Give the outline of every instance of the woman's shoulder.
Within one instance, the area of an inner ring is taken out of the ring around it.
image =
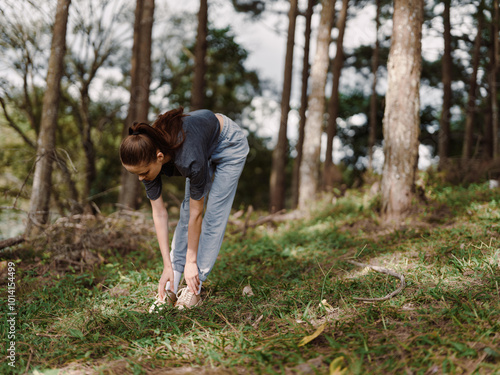
[[[196,110],[191,112],[187,112],[186,115],[188,115],[182,118],[185,122],[201,120],[212,120],[216,119],[215,113],[210,110],[206,109],[199,109],[201,110]]]

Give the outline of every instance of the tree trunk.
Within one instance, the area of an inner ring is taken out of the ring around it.
[[[378,38],[381,23],[380,18],[381,7],[380,0],[376,0],[376,38],[375,45],[372,57],[372,73],[373,77],[372,84],[370,102],[369,133],[368,146],[368,168],[371,172],[373,168],[373,149],[376,141],[377,121],[377,93],[376,89],[377,83],[377,75],[379,63],[380,46],[379,37]]]
[[[58,0],[55,21],[54,25],[47,77],[47,87],[44,96],[41,122],[37,145],[37,155],[32,192],[31,196],[26,233],[27,236],[34,235],[40,232],[40,226],[47,223],[49,215],[49,208],[52,180],[52,171],[55,149],[55,139],[60,93],[60,82],[64,72],[64,58],[66,50],[66,32],[69,8],[71,0]]]
[[[200,7],[198,15],[198,24],[197,37],[195,47],[195,60],[193,84],[191,100],[191,110],[203,109],[205,105],[205,84],[206,64],[205,59],[207,51],[207,36],[208,30],[207,26],[208,20],[208,7],[207,0],[200,0]]]
[[[87,199],[91,194],[91,186],[96,177],[95,154],[94,145],[91,136],[91,130],[92,126],[89,113],[90,98],[87,84],[81,89],[81,98],[80,109],[82,120],[82,127],[81,131],[82,141],[85,157],[85,181],[82,196],[82,205],[86,213],[91,213],[92,209],[90,203]]]
[[[424,0],[394,0],[394,6],[392,38],[388,64],[388,89],[386,95],[386,103],[383,128],[385,144],[385,159],[381,186],[382,196],[382,215],[385,220],[399,222],[408,212],[411,206],[414,189],[415,172],[417,167],[419,141],[418,143],[420,120],[419,116],[420,106],[419,92],[421,72],[421,38]]]
[[[132,58],[130,100],[128,113],[122,136],[124,137],[128,136],[128,127],[135,121],[148,122],[149,100],[149,90],[151,78],[151,54],[152,32],[154,12],[154,0],[137,0],[135,15],[134,36]],[[137,177],[122,168],[121,185],[119,200],[121,207],[127,207],[132,209],[136,209],[140,202],[140,193],[141,185]]]
[[[338,34],[336,55],[334,59],[332,68],[333,78],[331,95],[328,109],[329,115],[328,119],[326,152],[323,176],[323,190],[327,191],[332,189],[334,186],[342,181],[342,176],[337,166],[334,165],[332,153],[333,149],[333,140],[336,134],[337,128],[336,120],[338,116],[339,100],[339,84],[340,76],[344,61],[343,43],[347,18],[347,13],[349,0],[343,0],[342,5],[342,9],[337,24]]]
[[[311,33],[311,24],[314,4],[315,0],[308,0],[308,5],[305,16],[306,20],[305,31],[305,41],[303,57],[302,83],[301,92],[301,101],[298,137],[296,148],[297,155],[294,161],[292,181],[292,204],[293,208],[296,208],[298,204],[299,190],[299,173],[302,157],[304,137],[304,129],[306,120],[306,116],[308,95],[308,82],[310,65],[309,60],[310,41]]]
[[[270,181],[270,211],[273,213],[282,210],[285,204],[285,186],[286,166],[288,150],[287,128],[288,114],[290,110],[290,101],[293,66],[293,57],[298,0],[290,0],[289,22],[285,63],[283,87],[281,105],[281,118],[277,144],[273,153],[273,157]]]
[[[335,0],[323,0],[319,26],[318,31],[315,56],[311,71],[311,94],[308,101],[308,116],[306,120],[302,162],[300,168],[299,197],[299,208],[303,210],[315,198],[318,188],[320,156],[321,146],[321,137],[323,126],[323,121],[325,106],[325,88],[327,77],[329,58],[329,47],[331,39],[331,31],[333,24],[335,8]]]
[[[483,111],[484,115],[484,121],[483,119],[484,128],[484,132],[482,135],[481,155],[479,157],[485,160],[491,160],[493,155],[493,142],[492,119],[493,115],[492,100],[491,96],[493,95],[491,88],[494,83],[491,76],[492,74],[492,68],[493,48],[489,48],[490,62],[488,68],[488,81],[489,87],[488,96],[485,101],[485,106]]]
[[[492,116],[493,150],[493,159],[496,160],[499,158],[499,135],[498,133],[499,129],[498,98],[498,94],[497,81],[500,50],[498,32],[499,34],[499,0],[493,0],[493,33],[492,40],[493,46],[492,77],[491,96]]]
[[[471,158],[473,149],[473,131],[474,117],[476,110],[477,77],[480,60],[480,49],[482,41],[481,36],[483,24],[483,3],[482,0],[478,8],[477,21],[478,23],[477,28],[477,32],[474,43],[472,62],[472,67],[473,69],[470,82],[466,112],[466,118],[464,139],[462,153],[462,157],[465,161]]]
[[[444,41],[444,54],[442,58],[442,72],[443,94],[443,101],[440,122],[438,145],[439,165],[440,169],[444,168],[449,154],[450,127],[452,91],[451,85],[452,81],[451,73],[452,69],[451,42],[451,29],[450,16],[451,0],[444,0],[445,7],[443,13],[443,17],[444,31],[443,35]]]

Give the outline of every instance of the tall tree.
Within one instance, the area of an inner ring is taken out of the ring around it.
[[[290,0],[289,21],[284,73],[283,87],[281,103],[281,118],[277,144],[273,154],[272,167],[270,181],[270,208],[271,212],[275,212],[284,208],[285,200],[285,172],[288,150],[287,125],[288,121],[288,116],[290,109],[290,100],[292,79],[294,46],[295,36],[295,29],[297,14],[298,0]]]
[[[53,22],[47,19],[37,12],[39,4],[25,2],[16,2],[7,5],[8,11],[0,12],[0,55],[9,57],[4,60],[4,73],[7,78],[1,79],[0,88],[0,103],[7,124],[21,136],[27,146],[36,152],[37,146],[36,140],[40,132],[40,125],[43,109],[43,96],[45,89],[38,82],[46,80],[51,47],[51,39],[46,40],[45,35],[53,33]],[[64,184],[69,194],[69,199],[59,201],[60,194],[55,190],[65,189],[61,185],[52,183],[51,194],[59,206],[64,205],[67,201],[73,213],[81,212],[78,203],[78,192],[66,162],[66,157],[55,152],[55,165],[62,173]],[[22,82],[21,86],[17,85],[18,80],[11,80],[12,75],[18,77]],[[25,122],[29,124],[29,128],[21,125]],[[12,8],[20,6],[16,11]],[[27,169],[24,173],[30,173]],[[52,181],[55,176],[51,176]]]
[[[473,150],[474,120],[476,110],[477,110],[476,102],[477,80],[478,73],[480,62],[480,50],[482,41],[483,17],[483,0],[480,1],[477,13],[477,31],[474,42],[472,61],[472,73],[470,79],[466,113],[465,131],[462,152],[462,159],[466,160],[471,158]]]
[[[377,76],[379,64],[380,45],[379,36],[380,25],[381,1],[379,0],[375,0],[376,8],[375,24],[376,22],[375,43],[371,61],[372,69],[372,81],[370,103],[369,128],[368,149],[368,169],[372,171],[373,159],[373,149],[375,144],[377,127],[377,93],[376,89],[377,85]]]
[[[381,186],[382,196],[382,214],[385,220],[393,220],[397,222],[409,212],[414,192],[414,184],[418,158],[420,117],[420,102],[419,93],[421,70],[421,40],[424,0],[394,0],[394,7],[392,37],[388,63],[388,87],[386,95],[386,103],[383,126],[385,159]]]
[[[341,174],[337,166],[334,165],[332,153],[333,149],[333,141],[337,131],[337,120],[339,108],[339,84],[341,72],[344,62],[344,57],[343,44],[346,25],[347,20],[349,0],[342,0],[342,8],[337,23],[338,35],[336,45],[337,48],[335,57],[333,61],[332,68],[333,79],[330,99],[328,109],[329,116],[328,118],[326,151],[323,175],[323,190],[331,190],[335,183],[341,182]]]
[[[149,96],[151,77],[151,58],[152,30],[154,18],[154,0],[137,0],[135,15],[133,48],[132,53],[131,76],[130,97],[129,108],[122,135],[125,138],[128,134],[128,128],[134,121],[147,122],[150,103],[149,102]],[[119,197],[119,202],[122,207],[128,207],[134,209],[138,207],[140,194],[140,183],[136,176],[128,172],[122,167],[121,186]]]
[[[450,126],[452,95],[452,90],[451,86],[452,82],[452,67],[451,44],[451,27],[450,16],[451,0],[443,0],[444,4],[443,19],[444,30],[443,34],[444,44],[444,53],[442,59],[442,73],[443,95],[443,101],[440,122],[440,126],[438,142],[439,168],[444,168],[449,154]]]
[[[500,19],[499,14],[499,0],[493,0],[493,11],[492,44],[493,46],[492,51],[493,55],[491,73],[491,95],[492,117],[493,148],[493,159],[497,159],[500,157],[499,152],[499,137],[498,133],[499,129],[498,96],[498,90],[497,83],[500,49],[498,32],[499,34],[499,23]]]
[[[37,155],[35,171],[26,230],[26,235],[28,236],[38,233],[41,229],[40,225],[46,224],[48,220],[49,208],[52,180],[52,169],[55,153],[55,137],[57,125],[57,119],[60,95],[60,83],[64,70],[64,58],[66,50],[66,34],[69,9],[71,0],[58,0],[52,38],[51,52],[50,56],[46,82],[47,82],[47,87],[44,95],[40,128],[37,144]]]
[[[195,47],[195,59],[193,85],[191,96],[191,110],[203,109],[205,105],[205,85],[206,63],[205,59],[207,54],[208,12],[208,7],[207,0],[200,0],[200,7],[198,15],[198,26]]]
[[[99,70],[109,64],[109,61],[118,50],[122,40],[114,32],[124,8],[125,3],[120,4],[119,9],[113,9],[111,17],[106,17],[110,6],[114,7],[116,5],[107,1],[96,3],[91,0],[74,4],[73,9],[76,14],[74,31],[75,35],[75,40],[73,44],[79,46],[68,54],[70,63],[67,70],[71,82],[75,82],[80,95],[79,102],[74,105],[77,109],[76,123],[79,129],[85,156],[85,164],[84,185],[82,195],[82,205],[88,213],[92,211],[88,198],[91,193],[92,185],[96,178],[97,173],[95,160],[96,156],[94,143],[90,133],[95,126],[90,112],[91,102],[89,90]]]
[[[315,0],[308,0],[308,4],[305,16],[305,31],[304,35],[305,41],[304,45],[301,86],[301,104],[299,112],[300,117],[299,121],[298,138],[296,146],[296,152],[297,154],[294,161],[292,179],[292,204],[293,208],[296,208],[298,204],[299,191],[300,163],[301,165],[304,137],[304,130],[305,126],[308,96],[308,82],[310,66],[309,60],[309,56],[311,32],[311,26],[313,11],[313,7],[315,3]]]
[[[323,126],[323,118],[325,107],[325,90],[329,60],[329,48],[331,37],[331,33],[335,12],[335,0],[323,0],[317,37],[315,56],[311,70],[311,92],[308,102],[308,109],[309,113],[306,120],[302,162],[300,167],[299,198],[299,209],[305,209],[310,201],[314,199],[318,190],[319,171],[321,144],[321,137]]]
[[[493,156],[494,141],[493,132],[493,117],[498,117],[497,113],[497,103],[493,98],[496,93],[495,55],[494,36],[494,31],[493,18],[490,27],[490,36],[488,52],[489,60],[487,66],[488,94],[485,100],[484,107],[484,119],[482,122],[484,123],[483,142],[481,155],[483,159],[490,160]]]

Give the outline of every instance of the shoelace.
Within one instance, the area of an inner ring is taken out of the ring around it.
[[[180,289],[177,295],[177,303],[181,305],[185,304],[188,305],[189,305],[194,295],[194,293],[190,292],[189,288],[187,287]]]

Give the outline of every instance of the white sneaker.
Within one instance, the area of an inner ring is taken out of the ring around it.
[[[172,290],[167,290],[166,292],[165,299],[161,300],[158,295],[157,295],[155,300],[149,309],[149,313],[153,313],[154,312],[158,313],[164,309],[166,307],[173,307],[177,301],[177,297],[174,292],[170,291]]]
[[[177,301],[175,304],[175,308],[181,310],[186,308],[189,309],[200,305],[202,301],[200,295],[195,295],[197,294],[192,293],[188,287],[183,288],[178,291],[177,295]]]

